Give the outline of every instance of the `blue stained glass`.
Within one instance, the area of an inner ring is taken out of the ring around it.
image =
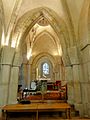
[[[44,63],[43,66],[43,74],[47,75],[48,73],[49,75],[49,65],[46,63]]]

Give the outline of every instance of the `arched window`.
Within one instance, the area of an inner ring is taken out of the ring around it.
[[[43,69],[43,75],[48,75],[49,73],[49,67],[48,63],[44,63],[42,67]]]

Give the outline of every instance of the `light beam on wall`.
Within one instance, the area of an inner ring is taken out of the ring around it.
[[[60,56],[62,56],[62,51],[61,44],[58,51]]]
[[[14,48],[15,48],[16,44],[16,40],[12,40],[11,47]]]
[[[9,46],[8,45],[10,36],[10,32],[9,32],[6,38],[5,45]]]
[[[16,49],[19,45],[22,33],[20,33],[16,43]]]
[[[15,48],[16,47],[17,48],[20,42],[21,36],[22,35],[21,32],[18,36],[18,38],[17,38],[14,36],[11,43],[11,47]]]
[[[1,41],[1,45],[4,46],[5,44],[5,38],[4,29],[3,29]]]
[[[27,50],[27,59],[29,60],[32,55],[32,49],[30,48],[28,52]]]

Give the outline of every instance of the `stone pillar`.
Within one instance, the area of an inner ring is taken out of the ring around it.
[[[17,102],[17,96],[18,84],[19,72],[19,68],[21,64],[22,60],[20,54],[21,53],[15,53],[15,57],[13,63],[13,65],[11,69],[11,73],[9,87],[9,91],[8,104],[12,104]]]
[[[27,87],[27,81],[28,83],[27,77],[28,79],[27,74],[27,70],[28,72],[27,67],[27,63],[24,63],[23,66],[23,71],[24,79],[25,87]]]
[[[55,80],[59,80],[58,79],[59,67],[57,62],[54,68],[55,78]]]
[[[2,48],[1,58],[1,62],[0,71],[1,72],[0,79],[0,106],[2,106],[8,104],[9,89],[9,85],[11,72],[11,68],[14,55],[15,51],[15,50],[16,49],[12,48],[6,46]]]
[[[81,81],[82,95],[83,110],[83,116],[85,117],[89,117],[90,119],[90,43],[82,43],[82,47],[81,45],[82,49],[81,48],[82,59],[82,69],[83,75],[82,73],[83,79]]]
[[[24,72],[23,68],[23,65],[22,63],[19,69],[19,76],[18,85],[22,85],[22,89],[26,88],[25,87],[24,74],[23,70]]]
[[[74,90],[73,88],[74,92],[74,103],[76,110],[78,110],[81,116],[82,110],[82,103],[81,92],[82,94],[81,90],[80,75],[80,68],[79,55],[79,51],[77,47],[78,46],[74,46],[70,48],[68,48],[68,52],[70,59],[72,68],[73,80],[73,86]]]
[[[62,67],[61,63],[59,64],[60,70],[60,80],[64,80],[63,79],[62,73],[63,75],[62,71]]]
[[[8,98],[8,92],[9,84],[10,76],[11,66],[9,65],[3,64],[5,65],[2,65],[1,73],[0,86],[0,104],[1,106],[7,104]]]
[[[27,81],[28,79],[27,84],[27,88],[30,89],[30,64],[28,64],[27,67],[27,73],[28,71],[27,76]]]
[[[18,82],[19,68],[20,67],[14,66],[11,68],[11,73],[9,87],[9,91],[8,104],[15,104],[17,101],[17,96]]]
[[[55,80],[57,80],[57,72],[55,72]]]
[[[80,116],[82,117],[83,116],[82,105],[82,92],[80,80],[80,72],[79,65],[73,65],[73,75],[74,89],[74,102],[75,108],[78,112],[79,111]]]
[[[80,69],[79,71],[79,65],[74,65],[73,68],[73,75],[74,89],[74,97],[75,103],[81,103],[81,90],[80,86],[79,73]]]
[[[73,75],[72,66],[67,66],[65,69],[65,79],[67,82],[67,93],[68,99],[68,103],[73,105],[74,103],[74,88]]]
[[[35,80],[36,78],[36,70],[35,66],[33,66],[32,71],[32,80]],[[40,73],[38,74],[42,75]],[[38,71],[40,72],[42,71]]]

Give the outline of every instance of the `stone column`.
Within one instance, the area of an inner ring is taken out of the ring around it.
[[[61,78],[63,78],[62,75],[62,67],[61,63],[59,64],[60,70],[60,80],[64,80]]]
[[[58,67],[59,68],[58,64],[57,62],[54,68],[55,80],[58,80],[58,75],[59,71]]]
[[[15,53],[15,57],[13,63],[13,65],[11,69],[11,73],[9,87],[9,91],[8,104],[12,104],[17,102],[17,96],[18,84],[19,72],[19,68],[21,64],[22,60],[20,54],[21,53]]]
[[[73,88],[74,92],[74,103],[76,110],[78,110],[81,116],[82,112],[82,105],[81,90],[80,75],[80,68],[79,55],[79,51],[77,47],[78,46],[74,46],[70,48],[68,48],[68,52],[70,59],[72,68],[73,80],[73,86],[74,90]]]
[[[1,63],[0,70],[1,74],[0,79],[0,106],[2,106],[8,104],[9,90],[9,85],[11,72],[11,68],[14,55],[15,51],[15,49],[14,48],[6,47],[6,46],[2,48],[1,59]]]
[[[81,48],[82,59],[82,69],[83,75],[82,73],[83,79],[81,81],[82,95],[83,110],[83,116],[85,117],[89,117],[90,119],[90,43],[82,43],[82,47],[81,45],[82,49]]]
[[[82,92],[80,80],[80,72],[79,65],[73,65],[73,75],[74,89],[74,104],[77,111],[79,111],[80,116],[83,116],[82,107]]]
[[[28,83],[27,77],[28,79],[27,74],[27,70],[28,72],[27,67],[27,63],[23,63],[23,73],[24,77],[25,87],[27,87],[27,81]]]
[[[32,80],[35,80],[36,78],[36,69],[33,65],[32,72]],[[41,72],[41,71],[40,70],[40,72]]]
[[[30,85],[31,75],[31,65],[28,61],[28,63],[24,63],[23,66],[23,72],[24,76],[25,88],[26,86],[29,90],[30,89]],[[35,80],[35,79],[34,78],[34,80]]]
[[[30,64],[27,64],[27,88],[30,89]]]
[[[74,104],[74,88],[73,75],[72,66],[67,66],[65,69],[65,79],[67,82],[67,93],[68,99],[68,103],[72,105]]]
[[[13,66],[11,69],[11,73],[9,87],[9,91],[8,104],[15,104],[17,101],[17,93],[18,85],[18,81],[19,67],[17,66]]]

